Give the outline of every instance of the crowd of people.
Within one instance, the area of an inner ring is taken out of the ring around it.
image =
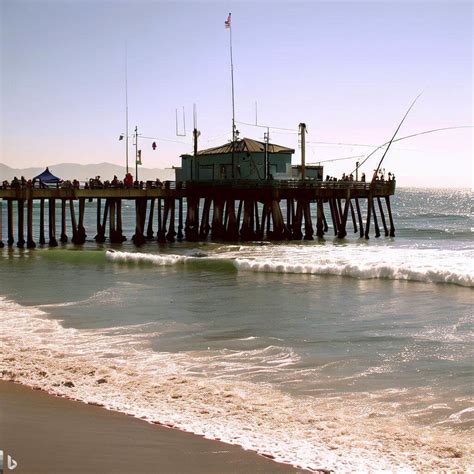
[[[388,172],[386,180],[385,175],[386,177],[385,169],[378,170],[374,170],[373,181],[379,181],[383,182],[388,181],[395,181],[395,173]],[[356,181],[353,174],[345,175],[347,174],[343,173],[341,179],[327,175],[326,177],[326,181]],[[366,176],[364,172],[361,175],[360,182],[366,182]]]
[[[58,188],[67,189],[79,189],[82,187],[86,189],[122,188],[148,189],[149,188],[162,188],[163,184],[158,178],[153,181],[141,181],[133,180],[133,176],[127,172],[123,180],[119,180],[115,174],[112,180],[106,180],[102,181],[100,175],[86,181],[83,186],[77,179],[72,180],[60,180],[55,183],[47,183],[35,178],[27,180],[23,175],[21,178],[14,177],[11,181],[5,180],[1,184],[0,189],[19,189],[48,188],[48,185],[53,185]]]

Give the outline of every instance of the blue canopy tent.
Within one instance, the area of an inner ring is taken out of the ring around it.
[[[40,183],[49,184],[56,184],[60,183],[61,180],[50,172],[48,166],[44,171],[35,177],[34,178],[35,181],[39,181]]]

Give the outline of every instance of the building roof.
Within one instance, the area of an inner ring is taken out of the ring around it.
[[[243,138],[234,142],[234,152],[263,152],[265,143],[248,138]],[[206,155],[223,154],[232,153],[232,142],[216,147],[198,151],[198,155]],[[268,153],[295,153],[294,149],[289,148],[279,145],[268,143]]]
[[[61,180],[59,178],[55,176],[50,172],[48,166],[45,170],[33,179],[38,180],[44,183],[57,183]]]

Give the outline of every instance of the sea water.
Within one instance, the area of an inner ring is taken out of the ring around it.
[[[136,250],[129,241],[112,248],[94,243],[95,209],[88,206],[86,214],[87,243],[79,248],[69,244],[52,249],[0,249],[0,377],[149,420],[245,447],[303,468],[343,471],[473,469],[474,455],[470,442],[474,426],[473,257],[471,193],[467,190],[399,190],[392,202],[397,238],[361,239],[350,230],[346,240],[336,240],[331,228],[323,241],[271,243],[181,243],[158,245],[155,240]],[[132,236],[133,210],[131,203],[124,206],[125,235]]]

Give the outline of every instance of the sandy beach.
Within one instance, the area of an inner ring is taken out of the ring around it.
[[[78,472],[101,473],[123,472],[138,473],[250,473],[302,472],[291,467],[274,462],[256,454],[237,447],[161,426],[153,425],[123,414],[109,411],[102,408],[48,395],[21,385],[7,382],[0,382],[0,448],[18,462],[17,473],[61,473]]]

